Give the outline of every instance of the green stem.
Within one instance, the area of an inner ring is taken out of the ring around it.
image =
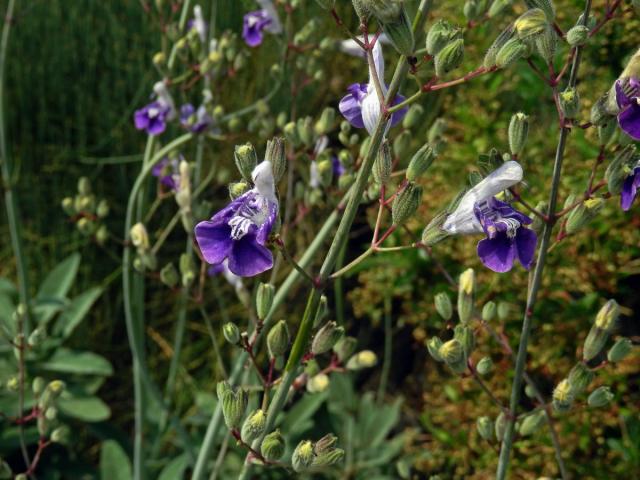
[[[506,478],[514,437],[515,416],[520,399],[523,376],[527,354],[527,348],[531,329],[532,317],[542,279],[549,244],[554,223],[558,193],[567,138],[571,128],[561,126],[561,130],[555,157],[547,217],[552,220],[544,225],[541,242],[538,253],[538,258],[531,283],[526,306],[516,361],[515,370],[510,399],[510,413],[501,447],[496,476],[496,480],[502,480]],[[580,64],[582,49],[577,46],[572,65],[569,83],[569,87],[575,87],[578,71]],[[588,19],[591,7],[591,0],[586,0],[583,15],[583,26]]]
[[[391,313],[392,307],[392,302],[391,294],[387,293],[384,297],[384,331],[385,335],[384,340],[384,356],[380,382],[378,390],[377,399],[379,403],[383,402],[385,393],[387,388],[388,381],[391,365],[393,330],[392,325],[392,317]]]

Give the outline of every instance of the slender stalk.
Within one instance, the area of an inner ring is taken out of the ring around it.
[[[565,149],[567,138],[571,130],[561,122],[561,131],[556,151],[547,216],[551,221],[545,224],[538,253],[538,257],[528,295],[516,361],[515,370],[510,399],[510,414],[508,418],[500,453],[496,476],[497,480],[502,480],[506,478],[514,436],[515,416],[520,399],[523,377],[527,354],[527,349],[530,333],[533,313],[541,283],[550,240],[556,214],[556,207]],[[578,47],[572,64],[569,82],[569,87],[575,87],[581,58],[582,49]],[[591,9],[591,0],[586,0],[583,17],[583,25],[585,25]]]
[[[392,301],[391,294],[387,293],[384,297],[384,357],[377,397],[378,402],[382,403],[386,391],[391,367],[392,347],[393,333],[391,309],[392,311]]]

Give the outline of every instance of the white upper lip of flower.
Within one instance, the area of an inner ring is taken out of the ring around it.
[[[265,10],[271,21],[265,28],[266,31],[273,34],[280,34],[282,31],[282,25],[276,10],[271,0],[257,0],[263,10]]]
[[[275,195],[275,181],[273,175],[272,165],[270,161],[265,160],[257,165],[252,172],[252,178],[257,192],[271,202],[277,204],[277,199]]]
[[[173,119],[176,111],[174,102],[172,97],[163,81],[159,81],[154,84],[153,90],[157,97],[157,101],[162,105],[169,108],[169,111],[167,116],[169,120]]]
[[[372,135],[381,116],[381,107],[374,81],[374,71],[370,66],[369,71],[369,81],[366,95],[362,102],[362,114],[364,125],[370,135]],[[384,60],[381,44],[378,38],[373,48],[372,52],[375,68],[383,96],[387,94],[387,88],[384,81],[384,73],[385,69]]]
[[[468,191],[463,196],[454,212],[448,216],[442,228],[450,234],[470,234],[483,232],[482,227],[476,217],[474,211],[474,205],[478,202],[480,202],[496,195],[521,181],[523,177],[523,170],[520,164],[515,161],[507,161],[501,166]]]
[[[207,36],[206,31],[207,27],[202,14],[202,10],[200,5],[195,5],[193,10],[194,14],[194,21],[193,25],[201,40],[203,44],[206,42]]]

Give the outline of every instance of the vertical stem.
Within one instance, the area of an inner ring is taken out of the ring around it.
[[[541,282],[553,226],[554,226],[559,185],[561,176],[566,142],[570,129],[564,126],[561,121],[561,130],[555,157],[551,189],[549,197],[549,205],[547,215],[550,221],[545,223],[538,253],[538,258],[532,278],[525,311],[516,361],[515,370],[510,399],[510,411],[503,440],[501,447],[496,476],[496,480],[505,480],[507,472],[514,436],[514,431],[516,412],[520,399],[524,368],[526,363],[527,349],[531,328],[532,316]],[[578,46],[573,60],[568,87],[575,87],[578,71],[580,64],[582,49]],[[583,26],[588,21],[591,6],[591,0],[586,0],[583,17]]]
[[[377,399],[379,403],[383,403],[384,395],[386,391],[391,365],[392,349],[392,335],[393,335],[391,310],[392,310],[391,294],[387,293],[384,297],[384,356],[380,382],[378,390]]]

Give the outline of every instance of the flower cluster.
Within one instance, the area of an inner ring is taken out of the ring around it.
[[[282,32],[282,26],[275,8],[271,0],[257,0],[262,9],[247,13],[244,17],[242,36],[246,43],[251,47],[257,47],[263,42],[263,31],[276,35]]]

